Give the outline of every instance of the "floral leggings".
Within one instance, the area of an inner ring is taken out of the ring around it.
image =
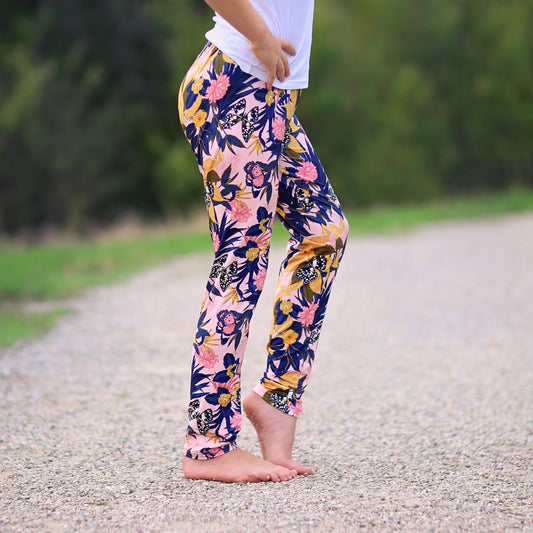
[[[307,384],[332,284],[345,246],[348,224],[321,164],[294,113],[300,96],[300,90],[267,90],[265,83],[245,73],[228,57],[208,43],[187,73],[179,91],[178,109],[182,126],[196,157],[204,181],[206,202],[215,255],[202,304],[193,350],[188,429],[184,455],[196,459],[210,459],[234,449],[241,425],[240,372],[253,311],[264,285],[268,261],[272,224],[276,213],[290,234],[286,258],[281,265],[273,312],[266,371],[254,391],[276,408],[296,417],[302,412],[301,398]]]

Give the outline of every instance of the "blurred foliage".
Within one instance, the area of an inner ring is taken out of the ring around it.
[[[452,195],[533,185],[533,63],[533,0],[442,1],[438,0],[317,0],[310,89],[303,97],[299,113],[345,206],[414,202]],[[32,231],[48,225],[84,232],[91,223],[105,224],[129,212],[161,217],[199,205],[204,197],[198,173],[176,118],[175,98],[179,83],[204,41],[204,33],[210,26],[211,10],[200,0],[24,0],[3,3],[0,31],[0,232]]]

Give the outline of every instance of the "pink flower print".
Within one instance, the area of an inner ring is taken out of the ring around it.
[[[215,103],[225,95],[230,84],[230,78],[225,74],[220,74],[216,79],[212,81],[210,85],[206,90],[205,94],[211,104]]]
[[[213,350],[206,346],[202,344],[198,348],[197,358],[201,365],[206,368],[210,369],[214,367],[217,361],[217,357]]]
[[[285,121],[283,118],[279,117],[275,117],[272,124],[272,130],[274,134],[275,139],[280,141],[284,139],[286,127],[285,126]]]
[[[303,326],[309,326],[313,324],[314,320],[315,313],[318,307],[318,303],[314,302],[316,303],[312,303],[307,307],[303,308],[298,314],[297,319]]]
[[[262,290],[264,286],[267,273],[267,269],[260,269],[255,275],[254,273],[253,279],[257,289]]]
[[[246,223],[250,217],[252,213],[250,208],[246,204],[233,200],[230,204],[230,209],[226,210],[232,218],[236,220],[240,223]]]
[[[296,174],[299,178],[306,182],[311,182],[315,181],[318,175],[316,167],[313,163],[309,161],[304,161]]]
[[[242,416],[240,413],[236,413],[231,417],[230,422],[231,425],[236,431],[240,431],[242,426]]]
[[[300,415],[303,411],[303,406],[301,401],[297,400],[294,406],[290,402],[289,405],[289,409],[288,407],[289,413],[290,415],[295,416],[295,417]]]

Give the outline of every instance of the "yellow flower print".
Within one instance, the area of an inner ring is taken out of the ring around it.
[[[223,407],[226,407],[229,403],[231,400],[231,395],[227,393],[222,393],[224,394],[220,394],[218,401],[219,405]]]
[[[203,84],[204,80],[201,78],[199,78],[194,81],[192,85],[191,90],[194,94],[198,94],[201,90],[203,88]]]
[[[290,301],[284,300],[286,301],[282,301],[280,305],[280,309],[283,313],[287,315],[291,313],[293,305],[294,304]]]
[[[211,172],[211,171],[215,169],[218,164],[224,159],[224,153],[222,149],[220,149],[216,154],[214,159],[208,158],[205,159],[203,165],[203,170],[206,176],[207,175]],[[217,181],[220,179],[218,177]]]
[[[235,370],[237,366],[236,364],[232,364],[227,368],[226,372],[229,378],[233,378],[235,374],[234,373]]]
[[[194,123],[196,128],[199,129],[203,126],[207,117],[207,113],[203,110],[198,110],[198,112],[194,115],[193,120]]]
[[[307,149],[299,143],[298,138],[298,134],[301,130],[301,127],[296,125],[294,119],[290,119],[288,123],[287,129],[286,133],[288,134],[288,144],[285,145],[285,152],[290,155],[288,156],[292,159],[299,161],[301,160],[300,154],[304,153]],[[295,108],[287,111],[289,113],[294,113]]]
[[[268,228],[268,224],[270,221],[269,217],[264,219],[262,219],[259,223],[259,225],[261,232],[265,232]]]
[[[276,336],[280,335],[280,336],[285,332],[289,331],[291,328],[294,322],[294,320],[290,315],[286,315],[287,319],[283,321],[284,322],[278,324],[276,323],[271,325],[271,336]]]
[[[282,334],[282,337],[285,344],[290,345],[294,344],[297,340],[299,336],[294,330],[288,330]]]
[[[269,90],[266,95],[265,98],[266,103],[270,106],[271,105],[274,103],[275,97],[274,92],[271,90]]]
[[[265,379],[262,384],[266,389],[270,391],[277,390],[289,390],[291,389],[296,390],[298,387],[298,382],[300,378],[299,372],[288,372],[280,376],[277,381]]]
[[[264,149],[261,140],[258,136],[254,140],[252,137],[251,141],[249,145],[250,153],[254,152],[258,154],[262,154]]]
[[[259,249],[255,247],[247,250],[246,255],[247,259],[250,261],[255,261],[257,258],[259,254]]]

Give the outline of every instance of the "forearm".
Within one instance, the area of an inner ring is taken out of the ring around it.
[[[268,73],[267,88],[271,89],[276,76],[283,82],[286,76],[290,75],[289,63],[285,53],[295,56],[296,52],[290,42],[279,36],[274,36],[261,16],[248,0],[204,0],[213,9],[247,39],[251,50],[258,59],[265,67]]]
[[[271,37],[271,32],[261,16],[248,0],[205,0],[206,3],[229,23],[249,41],[251,45],[258,43],[263,42]]]

